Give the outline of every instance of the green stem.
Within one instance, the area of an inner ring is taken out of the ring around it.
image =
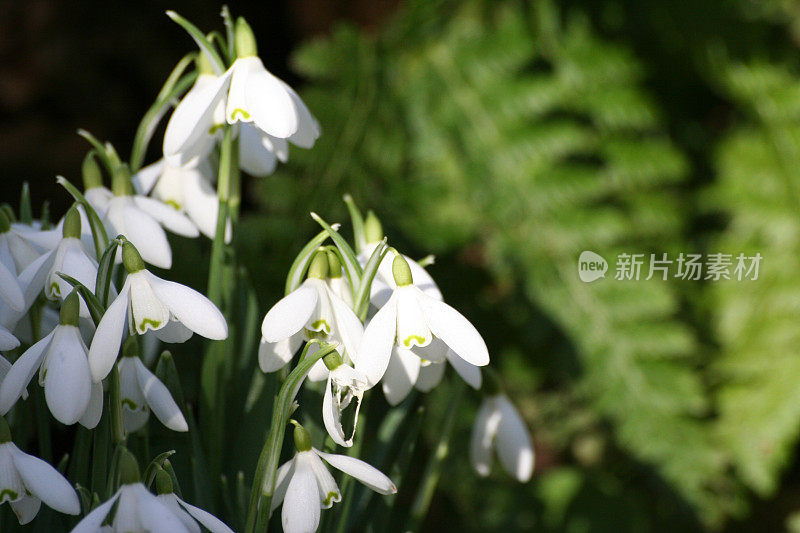
[[[222,270],[227,246],[225,242],[225,231],[229,213],[231,186],[232,179],[236,173],[232,166],[234,162],[234,150],[233,127],[225,125],[224,134],[221,146],[217,190],[219,206],[214,241],[213,239],[208,286],[208,297],[218,306],[222,305],[222,289],[223,285]]]
[[[109,414],[111,426],[111,432],[112,442],[117,445],[126,443],[126,436],[122,416],[122,408],[120,390],[120,380],[118,364],[115,364],[109,377]]]
[[[441,433],[433,453],[429,459],[414,501],[411,508],[408,526],[403,531],[418,531],[428,512],[429,507],[440,478],[442,465],[449,453],[450,446],[457,410],[466,387],[463,381],[457,380],[454,387],[445,417],[441,425]]]
[[[309,347],[317,341],[310,341],[303,350],[299,363],[283,383],[275,402],[270,430],[267,439],[260,455],[251,490],[251,495],[246,527],[246,533],[266,531],[270,511],[271,499],[275,489],[275,480],[287,423],[293,409],[294,400],[308,373],[314,364],[335,349],[335,344],[321,343],[317,352],[309,356],[307,354]]]

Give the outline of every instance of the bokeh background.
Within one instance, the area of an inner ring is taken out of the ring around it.
[[[478,396],[457,425],[453,451],[424,529],[428,531],[759,531],[800,530],[800,235],[800,3],[789,0],[736,0],[392,1],[296,0],[283,2],[230,2],[231,11],[251,21],[267,68],[297,87],[321,123],[324,134],[313,151],[292,150],[290,162],[269,178],[247,181],[240,248],[264,309],[280,295],[286,268],[315,228],[307,211],[346,222],[342,193],[351,192],[361,206],[376,209],[393,243],[413,256],[437,255],[431,270],[447,298],[485,333],[495,365],[531,428],[537,454],[537,471],[531,484],[519,486],[498,470],[489,480],[477,480],[468,468],[466,446]],[[106,2],[30,0],[0,2],[0,200],[15,203],[23,180],[29,180],[36,206],[48,198],[56,215],[63,213],[69,198],[53,184],[58,173],[77,181],[86,144],[74,131],[84,127],[126,153],[136,126],[174,64],[194,45],[162,12],[173,8],[204,29],[219,27],[219,3],[205,0]],[[610,259],[621,253],[759,253],[764,257],[758,281],[579,281],[576,257],[590,249]],[[205,283],[198,251],[175,238],[177,278]],[[257,443],[242,443],[242,455],[256,455]],[[432,443],[437,428],[425,428],[425,438]],[[148,161],[158,157],[158,134]]]

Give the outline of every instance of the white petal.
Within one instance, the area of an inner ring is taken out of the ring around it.
[[[309,372],[307,378],[309,380],[316,383],[317,382],[324,381],[328,379],[329,371],[327,367],[322,359],[315,362]],[[318,345],[312,345],[309,349],[308,355],[310,355],[317,350]]]
[[[480,368],[467,362],[456,355],[452,350],[448,349],[446,353],[446,357],[454,369],[463,380],[475,390],[479,390],[482,383],[482,376]]]
[[[118,363],[118,367],[120,382],[120,393],[122,405],[123,424],[126,431],[130,433],[137,431],[143,427],[149,419],[150,410],[139,383],[137,372],[137,368],[136,357],[122,357]]]
[[[68,275],[79,281],[94,293],[98,268],[98,263],[87,255],[80,240],[76,238],[66,238],[60,243],[56,253],[56,258],[48,276],[46,291],[48,297],[58,297],[63,300],[72,290],[72,286],[57,273],[59,272]],[[87,305],[81,297],[80,302],[80,315],[89,319],[90,315]]]
[[[199,172],[184,173],[183,177],[184,209],[189,217],[203,234],[212,239],[216,234],[216,229],[219,206],[219,202],[216,191],[209,181]],[[226,242],[230,241],[232,228],[228,219],[226,226]],[[203,164],[207,167],[207,163]]]
[[[191,505],[177,497],[176,498],[178,502],[191,516],[212,533],[233,533],[233,530],[220,520],[206,511]]]
[[[446,367],[445,363],[431,363],[420,368],[420,373],[414,387],[423,392],[428,392],[438,385],[442,380]]]
[[[25,299],[17,278],[16,273],[11,271],[4,265],[0,262],[0,296],[14,309],[18,311],[23,311],[25,307]]]
[[[79,421],[80,424],[88,429],[94,429],[101,419],[103,408],[103,387],[102,383],[92,382],[92,384],[90,400],[84,413],[81,417]]]
[[[421,361],[419,357],[409,350],[399,347],[395,347],[392,353],[388,367],[382,379],[382,385],[383,391],[388,403],[393,406],[398,405],[406,397],[413,387],[419,375],[420,371]]]
[[[31,522],[38,513],[41,506],[41,500],[32,496],[23,496],[20,500],[9,502],[12,510],[16,516],[20,525],[24,525]]]
[[[224,317],[217,307],[207,298],[195,290],[175,282],[167,281],[147,272],[148,279],[154,291],[163,304],[167,307],[173,316],[185,326],[201,336],[214,340],[221,340],[227,338],[228,332],[228,327]]]
[[[294,474],[295,466],[295,459],[294,457],[279,467],[276,473],[275,486],[272,499],[270,512],[274,511],[283,501],[290,482]]]
[[[335,322],[335,330],[334,334],[337,340],[340,341],[346,352],[353,362],[357,361],[358,350],[363,334],[364,329],[362,323],[349,306],[326,285],[325,289],[330,300]]]
[[[315,454],[308,456],[310,465],[316,479],[319,492],[319,496],[322,509],[327,509],[332,508],[333,504],[341,501],[341,494],[335,480],[328,470],[326,466],[318,456]]]
[[[187,341],[192,336],[193,332],[182,324],[182,323],[171,318],[162,328],[154,331],[153,332],[157,339],[165,343],[182,343]]]
[[[355,478],[371,489],[382,494],[395,494],[397,490],[391,479],[375,468],[365,462],[353,457],[342,455],[325,453],[317,450],[313,450],[330,464],[330,465]]]
[[[27,454],[12,445],[10,448],[15,465],[28,491],[54,510],[67,514],[76,515],[80,513],[80,505],[77,493],[69,482],[54,468],[42,460]]]
[[[19,359],[14,363],[0,386],[0,414],[5,415],[22,395],[28,384],[39,368],[51,343],[54,331],[33,345],[21,355]]]
[[[190,533],[177,515],[172,512],[169,508],[161,502],[142,485],[138,484],[134,486],[137,492],[138,506],[138,516],[139,520],[146,531],[158,532],[183,533]]]
[[[89,350],[88,358],[93,380],[98,382],[105,378],[111,370],[119,353],[125,326],[129,303],[130,281],[126,280],[121,292],[107,309],[98,325]]]
[[[358,356],[356,360],[356,369],[363,373],[367,378],[370,386],[373,386],[380,381],[388,366],[392,350],[395,343],[397,318],[396,298],[394,296],[379,310],[366,327],[359,347]]]
[[[256,126],[266,133],[279,138],[288,138],[298,130],[298,118],[296,106],[285,86],[280,80],[265,69],[260,59],[254,57],[243,60],[252,62],[247,73],[244,86],[244,95],[247,107]],[[227,109],[231,110],[231,99]]]
[[[95,210],[99,217],[103,217],[107,211],[109,204],[114,197],[113,192],[104,186],[88,188],[84,193],[84,197]],[[82,234],[91,234],[88,218],[82,206],[79,210],[81,214]]]
[[[329,435],[336,444],[345,447],[351,447],[353,443],[352,439],[346,441],[340,418],[340,413],[333,399],[331,376],[329,375],[323,399],[322,413],[324,425]]]
[[[11,350],[17,347],[20,343],[18,339],[7,329],[0,325],[0,351],[6,351]]]
[[[178,503],[178,499],[176,495],[172,493],[168,494],[161,494],[157,496],[157,499],[168,508],[176,517],[180,519],[185,528],[191,533],[202,533],[200,527],[191,515],[186,512]]]
[[[297,334],[273,343],[266,342],[262,336],[259,347],[258,356],[259,365],[262,371],[266,373],[274,372],[282,368],[291,360],[302,342],[302,335]]]
[[[120,495],[122,489],[120,489],[108,500],[90,512],[86,517],[82,519],[72,531],[71,533],[97,533],[113,507]]]
[[[51,412],[56,419],[66,425],[75,424],[85,412],[91,397],[92,383],[91,375],[87,359],[87,349],[76,326],[61,326],[55,330],[53,340],[48,351],[47,364],[47,371],[44,385],[46,402]]]
[[[242,170],[255,177],[263,177],[273,173],[276,165],[277,159],[276,155],[272,152],[272,143],[269,136],[265,133],[261,132],[251,124],[243,123],[240,128],[239,163]]]
[[[471,435],[470,454],[470,460],[474,470],[481,476],[485,477],[489,475],[491,471],[492,459],[492,448],[499,424],[500,420],[500,412],[496,409],[496,405],[493,398],[487,398],[482,403],[474,422]]]
[[[500,461],[504,468],[518,480],[523,483],[527,482],[533,473],[534,463],[534,451],[526,425],[516,409],[506,397],[501,395],[496,398],[497,403],[501,416],[496,438],[496,445]]]
[[[137,193],[141,195],[148,195],[153,188],[164,170],[165,162],[163,158],[141,169],[135,174],[131,178],[132,183]]]
[[[472,365],[483,366],[489,364],[489,354],[484,340],[472,324],[460,313],[448,305],[426,295],[420,291],[418,295],[418,300],[432,333],[446,343],[454,353]]]
[[[20,273],[18,278],[24,294],[25,300],[25,309],[29,308],[41,292],[45,285],[50,268],[55,257],[55,252],[52,251],[38,258],[31,263]]]
[[[172,260],[171,249],[165,233],[161,225],[148,214],[131,203],[123,208],[122,215],[123,225],[121,229],[115,225],[116,230],[125,235],[140,253],[144,261],[158,267],[167,269],[171,268]],[[109,207],[109,217],[113,211]]]
[[[188,431],[188,425],[180,409],[172,397],[167,387],[150,372],[144,365],[138,357],[134,358],[136,369],[136,373],[142,392],[154,415],[167,427],[175,431],[183,432]]]
[[[268,342],[276,342],[288,338],[301,330],[306,324],[314,312],[319,299],[318,293],[313,287],[303,284],[279,301],[268,311],[263,320],[261,329],[263,338]]]
[[[120,499],[115,512],[112,524],[114,532],[136,532],[145,531],[139,519],[138,505],[138,492],[135,485],[128,484],[121,487]]]
[[[416,346],[423,347],[428,346],[432,340],[432,335],[429,329],[417,298],[420,290],[415,287],[410,286],[398,288],[394,291],[397,299],[397,344],[409,349]]]
[[[285,89],[289,94],[295,107],[298,123],[297,131],[288,138],[294,144],[303,148],[311,148],[320,134],[320,129],[319,125],[295,91],[286,83],[281,81]]]
[[[180,155],[183,162],[202,154],[192,153],[190,149],[201,146],[210,148],[209,143],[203,143],[202,138],[211,136],[209,130],[214,124],[214,112],[218,104],[224,97],[230,81],[230,71],[212,83],[197,85],[190,90],[176,108],[169,121],[164,136],[163,151],[166,156]]]
[[[136,205],[167,229],[176,234],[188,237],[195,237],[199,236],[199,232],[196,226],[184,215],[174,208],[159,201],[151,198],[140,196],[134,196],[134,201]]]
[[[307,458],[302,455],[309,452],[299,452],[295,459],[295,471],[288,485],[284,499],[282,510],[282,522],[284,533],[314,533],[319,525],[320,517],[320,500],[316,480]]]

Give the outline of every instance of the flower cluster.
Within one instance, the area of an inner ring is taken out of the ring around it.
[[[140,126],[129,163],[122,161],[114,147],[82,132],[92,147],[82,164],[83,192],[62,177],[57,180],[75,200],[63,217],[53,224],[46,213],[34,220],[26,188],[18,214],[0,207],[0,352],[0,390],[0,504],[8,500],[21,525],[34,519],[42,502],[58,512],[85,517],[75,521],[75,532],[116,531],[134,532],[231,531],[220,519],[184,501],[166,451],[151,461],[142,476],[133,449],[150,449],[147,434],[150,411],[168,431],[190,432],[195,414],[183,399],[179,377],[170,352],[163,350],[154,369],[153,358],[162,344],[185,344],[194,334],[212,341],[203,361],[204,380],[214,383],[245,341],[228,337],[235,290],[230,269],[241,188],[240,171],[256,177],[272,174],[278,161],[287,162],[290,144],[311,149],[321,129],[295,91],[264,68],[251,27],[240,17],[235,23],[224,8],[227,40],[217,33],[208,37],[176,13],[167,13],[193,37],[201,50],[180,63]],[[282,372],[268,437],[256,470],[246,524],[248,533],[260,529],[279,505],[285,532],[309,533],[318,529],[322,511],[343,499],[342,491],[325,464],[353,477],[377,493],[390,496],[399,490],[386,475],[355,456],[361,406],[368,392],[379,384],[391,409],[442,384],[447,366],[476,391],[481,388],[490,353],[482,336],[467,318],[447,303],[434,280],[423,265],[389,247],[378,218],[370,211],[365,220],[348,196],[356,246],[351,246],[333,226],[311,213],[322,229],[297,256],[288,275],[285,296],[268,310],[262,321],[257,360],[263,374]],[[489,379],[491,389],[479,413],[473,434],[472,461],[479,475],[488,475],[494,446],[505,469],[524,483],[533,473],[533,448],[525,424],[494,377]],[[46,411],[62,426],[82,425],[69,466],[70,475],[86,475],[91,452],[92,487],[74,486],[48,463],[22,452],[11,440],[11,429],[34,410],[41,427],[49,428]],[[186,238],[212,238],[208,296],[151,272],[150,267],[169,270],[175,261],[167,232]],[[173,104],[159,159],[143,167],[148,144],[159,121]],[[290,418],[299,407],[311,425],[318,412],[330,442]],[[284,432],[293,423],[296,453],[279,468]],[[322,396],[316,405],[312,395],[295,400],[303,385]],[[348,456],[325,452],[338,445],[350,449]],[[200,448],[204,436],[193,433],[193,452]],[[232,331],[249,331],[232,321]],[[78,438],[90,434],[92,447]],[[132,434],[145,444],[130,445]]]

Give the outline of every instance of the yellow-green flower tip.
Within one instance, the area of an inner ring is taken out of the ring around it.
[[[257,46],[255,37],[251,27],[241,15],[237,20],[235,26],[235,47],[237,58],[242,58],[256,56],[257,54]]]
[[[122,448],[120,453],[118,469],[119,468],[120,481],[123,485],[134,484],[140,482],[140,474],[138,462],[131,452],[125,448]]]
[[[168,473],[163,469],[159,468],[156,474],[155,481],[156,490],[158,495],[168,494],[172,494],[174,490],[172,479]]]
[[[342,277],[342,265],[337,254],[331,250],[327,250],[328,268],[328,276],[331,278],[338,278]]]
[[[413,277],[409,266],[404,257],[400,254],[396,254],[392,266],[393,277],[398,287],[406,286],[413,283]]]
[[[79,320],[80,300],[76,289],[73,289],[71,293],[66,297],[62,304],[60,311],[59,323],[62,325],[78,326]]]
[[[102,186],[102,174],[99,166],[96,161],[94,152],[89,152],[85,157],[82,164],[82,175],[84,187],[84,191]]]
[[[326,366],[330,371],[334,370],[343,364],[343,361],[341,357],[338,352],[335,350],[322,358]]]
[[[133,244],[126,240],[122,246],[122,258],[125,269],[132,274],[145,269],[145,264],[138,251]]]
[[[79,213],[75,204],[72,205],[67,212],[64,218],[64,223],[62,229],[62,234],[63,238],[80,238],[81,232],[81,218]]]
[[[11,222],[8,216],[4,210],[0,209],[0,234],[6,233],[6,232],[10,231],[11,226]]]
[[[198,74],[203,75],[213,75],[214,71],[211,62],[208,57],[206,53],[201,50],[196,57],[195,62]]]
[[[298,452],[303,452],[310,451],[312,447],[310,434],[308,432],[302,425],[293,420],[289,421],[295,425],[294,434],[294,438],[295,446]]]
[[[133,186],[132,186],[130,169],[125,163],[117,167],[112,178],[112,191],[115,196],[131,196],[133,193]]]
[[[382,225],[380,221],[373,211],[371,209],[367,214],[364,224],[364,234],[366,243],[370,244],[380,242],[384,236]]]
[[[307,277],[310,278],[323,279],[327,278],[329,271],[329,265],[326,251],[321,250],[316,252],[309,266]]]

